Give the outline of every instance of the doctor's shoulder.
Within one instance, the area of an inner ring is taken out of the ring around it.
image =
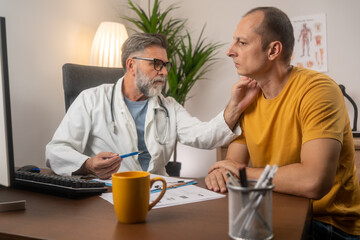
[[[92,106],[90,105],[95,105],[101,101],[101,102],[105,99],[109,99],[111,98],[112,88],[113,84],[103,84],[98,86],[89,88],[82,91],[77,97],[71,105],[70,107],[72,107],[72,105],[79,105],[77,104],[85,105],[88,107]]]
[[[185,108],[172,97],[170,96],[165,97],[162,95],[161,94],[160,98],[164,107],[166,108],[170,116],[186,111]],[[161,105],[160,102],[159,104]]]
[[[86,96],[90,96],[96,98],[94,99],[99,99],[105,96],[106,96],[106,98],[112,97],[111,96],[113,89],[114,84],[102,84],[100,85],[95,87],[89,88],[83,91],[83,92]]]

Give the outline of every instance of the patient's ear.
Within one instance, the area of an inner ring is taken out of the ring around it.
[[[282,51],[282,45],[280,41],[274,41],[269,44],[268,53],[268,59],[272,61],[273,60],[274,60],[280,56]]]

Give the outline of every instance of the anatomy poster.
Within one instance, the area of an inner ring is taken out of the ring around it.
[[[326,31],[326,14],[317,14],[317,15],[297,17],[295,18],[291,18],[294,30],[295,42],[294,51],[291,63],[292,65],[297,66],[303,67],[315,70],[321,72],[327,72],[327,54]]]

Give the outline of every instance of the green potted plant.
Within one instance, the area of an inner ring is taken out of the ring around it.
[[[185,29],[186,19],[174,18],[169,17],[169,13],[178,8],[175,4],[171,5],[162,12],[160,6],[161,1],[155,0],[151,9],[150,0],[148,0],[148,13],[138,5],[134,4],[131,0],[128,0],[129,9],[135,13],[136,17],[122,17],[126,20],[134,24],[138,31],[149,33],[158,33],[163,34],[167,37],[169,46],[167,51],[168,57],[174,66],[168,74],[168,81],[163,91],[163,96],[171,96],[183,106],[188,98],[188,94],[191,89],[198,80],[203,79],[205,74],[210,70],[210,66],[214,63],[216,51],[222,44],[217,43],[205,43],[203,36],[205,25],[203,27],[199,37],[194,45],[192,41],[190,33]],[[181,163],[177,162],[177,152],[175,146],[173,161],[168,164],[166,168],[169,175],[178,177],[180,173]]]

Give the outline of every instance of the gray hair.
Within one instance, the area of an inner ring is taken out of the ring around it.
[[[142,52],[147,48],[151,46],[158,46],[167,49],[168,44],[165,36],[161,34],[141,33],[135,33],[126,40],[122,47],[122,65],[124,69],[125,73],[127,71],[126,66],[126,61],[130,56],[132,54],[136,52]]]

